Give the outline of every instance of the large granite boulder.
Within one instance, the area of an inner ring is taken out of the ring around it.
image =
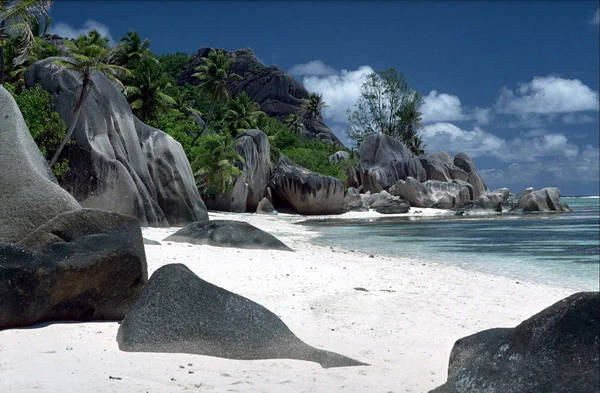
[[[390,193],[393,195],[398,196],[402,199],[408,202],[410,206],[415,207],[428,208],[432,207],[435,202],[432,198],[429,192],[429,189],[424,186],[421,182],[414,178],[409,176],[404,180],[398,180],[396,184],[390,188]]]
[[[348,188],[344,197],[344,202],[345,210],[362,210],[364,207],[363,201],[359,192],[355,187]]]
[[[231,80],[228,85],[232,97],[245,91],[249,98],[259,104],[261,110],[269,116],[283,120],[291,114],[301,114],[301,108],[304,101],[310,94],[302,84],[275,66],[266,67],[258,61],[251,49],[247,48],[233,52],[222,50],[228,54],[234,56],[235,60],[229,72],[235,73],[243,78],[239,80]],[[306,136],[310,138],[328,143],[341,144],[339,140],[327,126],[320,115],[313,124],[305,124]],[[197,85],[200,81],[192,75],[197,72],[195,68],[203,64],[202,57],[207,57],[214,48],[200,48],[187,68],[183,70],[179,81],[180,85],[186,83]]]
[[[256,211],[257,215],[258,214],[277,215],[279,213],[277,211],[269,200],[265,196],[259,203],[257,206]]]
[[[410,209],[409,203],[403,200],[392,200],[386,205],[378,207],[374,210],[378,213],[383,214],[400,214],[407,213]]]
[[[119,348],[124,351],[135,352],[152,352],[187,353],[233,359],[251,360],[256,359],[293,359],[317,362],[324,368],[334,367],[359,366],[365,364],[341,355],[311,347],[295,336],[280,318],[264,307],[246,298],[214,285],[199,278],[183,264],[171,264],[159,268],[152,276],[135,303],[120,325],[117,336]]]
[[[361,176],[361,181],[365,191],[370,191],[376,193],[388,189],[400,180],[404,180],[408,177],[412,177],[421,182],[427,180],[425,171],[419,159],[413,156],[409,149],[395,139],[387,135],[373,134],[364,139],[359,148]]]
[[[376,208],[390,205],[394,199],[398,200],[399,198],[393,196],[385,190],[380,191],[382,192],[372,194],[367,198],[365,202],[365,206],[369,208]]]
[[[0,329],[27,326],[46,321],[73,320],[83,321],[96,320],[121,320],[133,304],[147,279],[147,269],[142,236],[138,220],[132,217],[93,209],[81,209],[60,214],[40,227],[16,244],[0,244]]]
[[[19,241],[26,235],[50,219],[61,213],[76,210],[81,208],[77,201],[57,184],[56,180],[28,130],[18,107],[10,93],[0,86],[0,227],[0,243],[11,243]]]
[[[428,191],[430,197],[434,202],[432,206],[433,207],[441,209],[449,209],[467,202],[470,201],[470,194],[469,189],[465,186],[455,183],[433,180],[429,180],[422,184]]]
[[[250,249],[267,249],[291,251],[291,249],[272,235],[261,230],[248,223],[239,221],[227,220],[212,220],[204,222],[198,222],[189,224],[163,240],[165,241],[184,242],[199,245],[207,245],[223,247],[230,247]]]
[[[344,188],[340,180],[332,177],[316,174],[306,169],[292,164],[290,160],[282,156],[273,171],[271,178],[270,184],[273,191],[278,197],[279,201],[293,208],[297,213],[309,215],[324,214],[340,214],[345,211],[344,202]],[[275,207],[279,209],[276,203]]]
[[[515,207],[510,210],[510,212],[517,213],[544,212],[567,212],[571,211],[567,204],[560,204],[560,197],[561,194],[559,189],[552,187],[531,191],[522,195]]]
[[[478,173],[472,160],[465,152],[461,152],[456,154],[454,158],[454,165],[462,170],[468,174],[468,178],[466,179],[473,187],[473,200],[477,199],[481,195],[489,190]],[[457,176],[452,178],[458,178]],[[456,176],[456,173],[453,175]]]
[[[350,158],[350,154],[346,151],[337,151],[337,152],[328,157],[328,161],[332,164],[336,164],[341,162],[348,161]]]
[[[475,201],[475,205],[484,209],[495,210],[493,211],[502,212],[502,206],[504,202],[504,197],[503,193],[497,192],[486,192],[478,197]]]
[[[515,328],[501,328],[486,330],[458,340],[453,347],[450,357],[447,383],[431,391],[431,393],[465,393],[470,392],[503,393],[555,392],[566,393],[588,393],[600,391],[600,297],[599,292],[583,292],[572,295],[558,302],[523,322]]]
[[[195,187],[195,182],[183,151],[178,143],[169,136],[136,121],[126,99],[113,82],[99,72],[91,74],[92,85],[78,117],[74,118],[73,110],[81,85],[78,75],[55,64],[51,57],[31,65],[25,72],[26,86],[30,87],[38,83],[56,98],[55,108],[69,127],[73,121],[77,121],[73,136],[76,145],[66,147],[64,155],[69,159],[71,170],[61,181],[61,185],[84,207],[101,209],[137,217],[143,225],[158,226],[169,226],[170,220],[179,225],[207,218],[205,207]]]
[[[246,200],[245,211],[255,211],[259,203],[265,195],[266,188],[269,182],[271,168],[270,157],[270,143],[266,134],[259,130],[248,130],[239,135],[234,142],[234,149],[245,161],[240,165],[245,175],[244,182],[248,184]]]
[[[455,179],[453,179],[452,182],[458,184],[458,185],[466,187],[469,193],[469,199],[470,201],[474,201],[474,191],[473,187],[470,183],[465,180]]]

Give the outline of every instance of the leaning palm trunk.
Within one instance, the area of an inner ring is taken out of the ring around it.
[[[216,100],[212,105],[206,120],[203,125],[202,128],[196,135],[192,141],[191,143],[192,147],[196,141],[204,132],[207,127],[208,122],[212,119],[213,114],[216,104]]]
[[[84,79],[81,93],[75,106],[74,111],[74,115],[70,126],[65,136],[58,147],[54,155],[50,161],[48,165],[52,168],[55,163],[58,159],[64,148],[70,139],[78,122],[78,118],[80,114],[83,103],[86,97],[86,91],[91,81],[87,75]]]

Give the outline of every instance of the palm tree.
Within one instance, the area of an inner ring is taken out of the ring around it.
[[[236,165],[237,162],[244,162],[243,158],[234,151],[231,138],[228,134],[209,134],[203,137],[202,142],[195,150],[195,159],[191,164],[196,180],[196,184],[203,195],[213,195],[228,192],[233,183],[242,172]]]
[[[284,122],[293,133],[299,134],[303,131],[304,127],[304,126],[301,119],[299,115],[292,113],[284,120]]]
[[[125,89],[125,94],[135,114],[141,121],[146,122],[154,116],[164,111],[166,108],[175,104],[174,99],[163,91],[171,85],[168,80],[161,67],[157,64],[153,58],[147,57],[133,63],[134,67],[131,71],[132,76],[125,80],[127,86]]]
[[[301,108],[302,112],[302,119],[304,123],[313,126],[317,118],[321,116],[321,112],[324,108],[328,106],[323,102],[322,95],[315,93],[310,93],[309,98],[304,100]]]
[[[396,115],[399,119],[398,124],[399,129],[397,133],[398,135],[398,139],[408,147],[414,155],[418,156],[424,154],[424,145],[421,138],[418,134],[418,130],[423,129],[422,120],[422,115],[419,110],[422,104],[422,100],[420,96],[417,92],[410,92],[403,97],[401,105]]]
[[[16,48],[17,48],[16,55],[13,59],[13,63],[18,65],[26,60],[31,49],[34,39],[34,35],[28,22],[32,15],[47,15],[51,5],[51,0],[0,0],[0,85],[4,82],[5,65],[4,50],[9,35],[13,36],[17,43]]]
[[[192,75],[201,81],[200,88],[211,96],[212,104],[209,113],[201,130],[195,137],[192,142],[193,145],[200,135],[205,131],[206,127],[212,118],[216,104],[229,98],[229,90],[226,82],[235,79],[242,79],[238,74],[230,74],[229,71],[234,62],[234,58],[220,50],[214,50],[209,53],[208,57],[203,58],[204,64],[196,68],[198,72]]]
[[[131,30],[126,35],[121,38],[120,43],[115,49],[115,52],[113,58],[113,62],[118,65],[128,68],[132,67],[135,62],[147,58],[152,58],[158,64],[158,59],[153,58],[149,46],[150,42],[147,38],[142,42],[141,38],[138,32]]]
[[[237,136],[238,132],[250,129],[257,128],[259,118],[267,115],[258,109],[260,105],[249,99],[247,93],[243,92],[239,94],[232,100],[228,102],[223,119],[225,123],[225,127],[232,137]]]
[[[80,39],[73,42],[65,39],[64,44],[68,50],[69,60],[56,59],[54,62],[63,67],[74,71],[81,77],[81,84],[79,96],[74,107],[74,115],[69,128],[65,136],[58,148],[55,154],[49,163],[50,167],[54,165],[71,136],[77,123],[81,108],[93,83],[92,78],[92,72],[97,71],[105,75],[112,80],[118,85],[122,87],[121,83],[116,76],[121,76],[130,75],[129,71],[122,67],[114,65],[108,64],[110,50],[99,43],[85,44],[89,42],[99,42],[95,39],[93,34],[90,34],[91,40]],[[80,43],[79,47],[76,42]]]

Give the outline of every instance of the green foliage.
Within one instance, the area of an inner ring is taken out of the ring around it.
[[[152,57],[144,57],[140,59],[132,62],[131,76],[124,79],[126,86],[125,91],[125,95],[131,106],[135,115],[142,121],[146,122],[151,119],[164,112],[170,107],[175,105],[175,100],[169,95],[164,92],[170,85],[169,79],[163,71],[161,66]]]
[[[349,128],[348,133],[349,138],[355,141],[357,146],[368,136],[372,134],[384,134],[395,138],[406,145],[416,155],[422,154],[424,145],[417,131],[422,128],[420,108],[423,102],[419,94],[413,89],[409,87],[403,74],[398,74],[393,68],[379,73],[371,73],[361,87],[361,96],[353,109],[348,111]]]
[[[147,124],[163,131],[170,135],[182,145],[187,157],[190,162],[194,160],[194,154],[191,143],[195,134],[200,131],[201,127],[195,124],[191,117],[175,109],[170,110],[170,111],[150,120]]]
[[[176,83],[180,79],[181,75],[181,71],[190,63],[192,59],[191,55],[184,53],[178,52],[174,54],[168,54],[157,56],[157,58],[162,66],[164,70],[171,80],[172,83]]]
[[[223,117],[224,129],[233,137],[237,136],[239,133],[249,129],[253,129],[257,127],[260,118],[266,116],[266,114],[259,110],[259,105],[250,99],[246,93],[242,92],[235,97],[234,99],[229,101],[226,106],[226,110]]]
[[[149,58],[153,58],[149,48],[150,41],[146,39],[142,42],[141,38],[137,32],[131,29],[126,35],[122,37],[119,44],[114,49],[112,59],[115,64],[130,69],[135,66],[135,63],[141,60]],[[154,63],[158,63],[158,60],[154,59]]]
[[[313,126],[316,121],[321,115],[322,110],[327,107],[320,94],[314,93],[310,93],[309,98],[304,101],[301,108],[301,118],[303,123],[309,126]]]
[[[27,125],[28,129],[39,148],[43,156],[48,160],[52,157],[66,133],[66,127],[64,122],[58,113],[53,110],[54,102],[54,98],[47,92],[38,85],[29,89],[24,89],[19,93],[13,95]],[[56,164],[51,168],[57,179],[63,176],[69,171],[68,160],[63,159],[56,162]]]
[[[237,177],[241,174],[241,170],[235,165],[239,162],[243,162],[243,158],[234,151],[231,136],[227,134],[217,134],[212,133],[202,135],[198,141],[198,145],[193,148],[194,161],[191,163],[197,185],[201,195],[214,195],[222,193],[230,193]]]

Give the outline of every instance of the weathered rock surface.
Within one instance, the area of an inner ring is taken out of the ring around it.
[[[138,219],[114,213],[91,209],[81,209],[61,214],[40,227],[16,244],[0,244],[0,329],[27,326],[46,321],[71,320],[85,321],[92,320],[113,320],[122,319],[133,304],[147,279],[147,268],[141,231]]]
[[[69,159],[71,170],[60,183],[84,207],[101,209],[138,217],[142,225],[159,226],[169,226],[169,219],[176,225],[206,219],[206,209],[194,185],[194,180],[181,146],[169,136],[136,120],[127,101],[116,85],[100,73],[94,72],[91,77],[93,84],[82,107],[73,136],[76,144],[65,149],[65,156]],[[38,83],[56,98],[55,110],[59,113],[68,126],[75,120],[73,110],[80,88],[80,79],[73,73],[63,69],[53,62],[52,57],[31,65],[26,71],[25,80],[28,87]]]
[[[259,203],[257,207],[256,212],[258,214],[266,214],[277,215],[278,213],[277,211],[269,200],[265,197]]]
[[[283,120],[291,114],[300,114],[303,101],[309,97],[309,93],[302,84],[276,66],[267,67],[260,63],[250,48],[246,48],[231,52],[224,50],[224,52],[235,56],[235,61],[231,68],[230,72],[240,75],[243,79],[230,81],[229,86],[230,94],[234,96],[245,91],[251,99],[260,105],[260,110],[264,112],[269,116]],[[319,116],[313,124],[305,124],[306,136],[327,143],[342,144]],[[188,68],[183,71],[179,84],[188,83],[195,85],[199,83],[198,79],[192,76],[195,72],[195,68],[203,64],[202,57],[207,57],[213,49],[205,47],[198,50]]]
[[[523,322],[515,328],[502,328],[486,330],[461,339],[456,342],[450,356],[448,379],[445,384],[431,391],[431,393],[465,393],[470,392],[503,393],[555,392],[566,393],[587,393],[600,391],[600,358],[598,350],[600,346],[600,296],[598,292],[583,292],[569,296]]]
[[[124,351],[145,352],[189,353],[226,358],[247,360],[258,359],[293,359],[317,362],[324,368],[334,367],[359,366],[365,364],[338,354],[314,348],[306,344],[294,335],[281,319],[264,307],[248,299],[202,280],[182,264],[171,264],[159,268],[152,276],[136,302],[120,325],[117,337],[119,348]]]
[[[340,180],[329,176],[318,175],[306,169],[292,164],[286,157],[282,157],[273,171],[270,182],[272,190],[279,198],[282,201],[299,213],[308,215],[323,214],[340,214],[345,211],[344,202],[344,188]],[[275,207],[279,209],[279,206],[275,203]]]
[[[346,151],[337,151],[337,152],[328,157],[328,159],[331,164],[335,164],[337,163],[346,161],[350,159],[350,154]]]
[[[497,192],[486,192],[478,197],[475,201],[476,205],[484,209],[495,210],[493,211],[502,212],[502,207],[504,200],[504,194]]]
[[[244,162],[239,164],[246,177],[237,180],[247,182],[247,194],[246,198],[245,211],[255,211],[259,203],[264,196],[266,188],[269,182],[271,168],[270,157],[270,144],[267,135],[259,130],[248,130],[239,135],[236,139],[234,145],[234,150],[244,158]]]
[[[522,195],[514,208],[509,211],[515,213],[542,212],[567,212],[571,211],[567,204],[560,204],[560,197],[561,194],[559,189],[552,187],[531,191]]]
[[[459,152],[461,153],[457,153],[454,159],[454,165],[462,170],[468,174],[468,178],[467,180],[473,187],[473,200],[477,199],[481,195],[487,191],[488,191],[487,187],[484,183],[476,169],[474,164],[471,158],[464,152]]]
[[[399,197],[407,201],[411,205],[409,206],[427,208],[432,207],[435,201],[431,197],[427,188],[419,181],[412,177],[407,177],[406,180],[399,180],[394,186],[390,188],[390,193]]]
[[[429,180],[436,180],[444,182],[452,182],[452,177],[449,172],[449,167],[454,167],[452,159],[446,152],[440,151],[438,152],[429,152],[424,155],[419,157],[419,159],[426,173],[426,178]]]
[[[393,185],[400,180],[404,180],[408,177],[412,177],[420,181],[426,181],[426,173],[421,164],[418,158],[414,157],[410,151],[405,146],[395,139],[386,135],[374,134],[364,139],[359,148],[361,175],[361,181],[365,191],[370,191],[374,193],[389,189]]]
[[[190,224],[164,239],[164,241],[169,241],[189,243],[199,245],[205,245],[251,249],[267,249],[291,251],[291,249],[272,235],[257,228],[248,223],[244,222],[229,220],[213,220],[204,222],[198,222]]]
[[[372,194],[367,198],[365,203],[366,207],[371,208],[376,208],[391,205],[392,201],[394,198],[391,194],[384,190],[380,191],[382,192]]]
[[[469,189],[465,186],[456,183],[452,183],[434,180],[429,180],[422,185],[428,190],[430,198],[434,201],[431,207],[442,209],[448,209],[470,201],[470,196]]]
[[[345,210],[359,210],[364,207],[363,202],[361,195],[357,189],[353,187],[348,188],[344,197],[344,202]]]
[[[454,178],[452,182],[457,184],[461,186],[465,186],[468,190],[469,194],[469,199],[470,201],[474,201],[474,190],[472,185],[465,180],[455,179]]]
[[[12,243],[20,240],[29,233],[50,219],[63,212],[75,210],[82,208],[77,201],[57,184],[54,177],[27,128],[20,111],[10,93],[0,86],[0,194],[1,198],[0,209],[0,243]]]
[[[382,206],[375,209],[376,212],[383,214],[401,214],[406,213],[410,210],[410,206],[408,202],[401,200],[391,200],[388,205]]]

